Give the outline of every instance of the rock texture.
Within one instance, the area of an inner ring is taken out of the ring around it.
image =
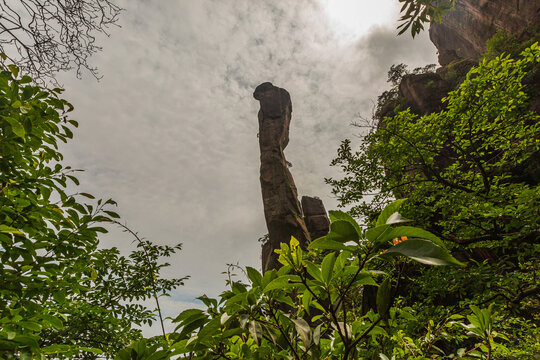
[[[326,235],[330,229],[330,222],[326,210],[322,201],[320,198],[316,197],[303,196],[301,200],[302,208],[307,229],[310,235],[313,240]]]
[[[441,99],[446,96],[449,90],[451,90],[447,82],[441,78],[441,76],[435,73],[427,73],[423,74],[415,74],[405,75],[399,85],[399,96],[405,99],[405,107],[410,107],[413,112],[420,115],[425,115],[434,112],[442,111],[443,107]]]
[[[457,0],[454,6],[455,10],[447,12],[443,17],[441,23],[433,23],[430,27],[429,32],[430,38],[439,51],[439,63],[444,66],[460,58],[478,59],[485,49],[485,43],[500,29],[518,35],[526,28],[539,22],[540,6],[540,0]]]
[[[260,102],[260,109],[258,114],[259,128],[259,140],[261,156],[260,178],[265,217],[269,234],[269,241],[263,245],[262,256],[262,266],[263,272],[280,266],[277,260],[278,256],[274,253],[273,249],[279,249],[281,242],[289,243],[291,236],[295,237],[305,249],[311,239],[303,218],[295,184],[287,165],[283,151],[289,142],[289,127],[291,119],[292,105],[289,93],[284,89],[277,87],[268,82],[258,86],[253,94],[254,98]]]

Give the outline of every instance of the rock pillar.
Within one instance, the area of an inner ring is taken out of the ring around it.
[[[295,184],[287,165],[283,151],[289,140],[289,127],[291,119],[292,105],[289,93],[284,89],[276,87],[269,82],[258,85],[253,95],[260,103],[260,109],[258,114],[259,128],[260,160],[261,158],[260,178],[265,218],[269,234],[269,241],[263,245],[262,254],[262,266],[263,272],[280,267],[274,250],[279,249],[282,242],[289,243],[291,236],[295,237],[304,249],[309,243],[310,237],[303,218]]]
[[[305,223],[311,238],[313,240],[328,234],[330,226],[330,222],[326,211],[323,203],[321,199],[317,197],[303,196],[301,202]]]

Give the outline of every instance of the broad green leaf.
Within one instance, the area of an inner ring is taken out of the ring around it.
[[[209,322],[199,331],[198,336],[198,340],[200,341],[204,341],[207,337],[211,337],[215,335],[218,332],[221,325],[221,318],[214,318]]]
[[[4,116],[3,119],[7,121],[11,126],[13,133],[19,137],[24,138],[26,132],[23,126],[20,122],[15,119],[11,117]]]
[[[358,286],[361,285],[369,285],[376,286],[378,285],[370,274],[366,272],[360,272],[357,276],[354,282],[354,284]]]
[[[349,222],[356,230],[358,234],[359,234],[363,233],[360,227],[354,218],[349,214],[345,212],[341,211],[332,210],[328,212],[330,221],[333,222],[338,221],[340,220]]]
[[[203,315],[203,310],[199,309],[189,309],[180,313],[173,321],[173,323],[175,323],[183,321],[188,318],[194,315]]]
[[[354,249],[349,246],[345,245],[341,242],[335,241],[336,240],[331,240],[328,236],[324,236],[315,240],[309,244],[308,249],[312,249],[312,250],[316,249],[323,250],[343,250],[350,251]]]
[[[395,238],[399,238],[402,236],[406,236],[410,240],[413,238],[424,239],[429,240],[434,243],[444,248],[444,244],[440,238],[430,232],[416,227],[406,226],[401,226],[399,227],[391,228],[390,231],[384,233],[378,240],[382,242],[390,241]]]
[[[277,289],[285,289],[301,285],[300,281],[300,277],[296,275],[283,275],[273,280],[265,287],[263,291],[264,293]]]
[[[47,314],[43,314],[42,316],[44,320],[45,320],[50,323],[52,327],[56,329],[60,329],[64,328],[64,326],[62,320],[57,317]]]
[[[310,262],[306,262],[306,268],[309,274],[315,279],[323,283],[324,283],[324,280],[321,273],[320,269],[314,264]]]
[[[257,270],[253,268],[248,266],[246,269],[248,277],[254,286],[261,286],[262,276]]]
[[[7,65],[7,66],[15,78],[18,77],[19,71],[19,67],[13,64],[12,64]]]
[[[343,220],[337,220],[339,221],[332,222],[330,226],[330,232],[326,236],[327,239],[336,241],[344,243],[349,241],[353,241],[358,242],[359,238],[359,234],[355,228],[350,222]]]
[[[321,269],[322,278],[324,283],[328,285],[330,282],[332,278],[334,265],[336,259],[335,254],[334,252],[327,254],[324,258],[322,262]]]
[[[406,199],[399,199],[385,207],[379,216],[376,223],[376,227],[381,226],[387,224],[387,220],[395,213],[399,210],[403,203]]]
[[[12,227],[5,225],[0,225],[0,232],[5,233],[22,234],[20,231]]]
[[[19,325],[27,329],[35,331],[41,331],[42,327],[40,324],[32,321],[21,321],[20,320]]]
[[[302,305],[309,316],[310,313],[310,307],[312,299],[312,295],[310,291],[307,290],[303,292],[302,299]]]
[[[388,225],[381,225],[383,226],[379,226],[372,228],[368,229],[365,233],[365,236],[367,240],[374,244],[378,244],[384,241],[384,237],[391,229],[392,228]]]
[[[464,264],[455,259],[448,251],[428,240],[414,239],[410,239],[393,246],[380,255],[381,258],[397,255],[402,255],[424,264],[433,265],[464,265]]]

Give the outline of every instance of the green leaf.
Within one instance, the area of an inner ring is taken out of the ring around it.
[[[410,239],[393,246],[380,255],[379,256],[383,258],[398,255],[402,255],[424,264],[433,265],[456,265],[463,266],[464,264],[458,261],[443,248],[428,240]]]
[[[378,285],[373,278],[370,273],[364,272],[360,272],[357,276],[354,282],[354,284],[358,286],[361,285],[369,285],[376,286]]]
[[[53,344],[54,345],[47,346],[41,349],[41,351],[45,354],[58,354],[67,352],[71,350],[71,348],[69,345]]]
[[[336,241],[344,243],[349,241],[353,241],[358,242],[359,238],[359,234],[355,228],[350,222],[343,220],[338,220],[331,223],[330,228],[330,232],[326,236],[327,239]]]
[[[64,328],[64,326],[62,320],[57,317],[47,314],[43,314],[42,316],[44,320],[45,320],[50,323],[52,327],[56,329],[60,329]]]
[[[19,73],[19,69],[16,65],[10,64],[7,66],[15,78],[17,77]]]
[[[98,275],[97,271],[93,268],[91,270],[91,279],[95,281],[96,280],[97,280]]]
[[[11,126],[13,133],[19,137],[24,138],[24,137],[26,133],[22,124],[14,118],[10,117],[3,116],[2,118],[8,122]]]
[[[5,225],[0,225],[0,232],[4,233],[21,234],[23,233],[12,227]]]
[[[37,332],[41,331],[42,327],[40,324],[32,321],[20,321],[19,324],[20,325],[25,328],[30,330],[37,331]]]
[[[350,251],[354,249],[349,246],[345,245],[341,242],[329,239],[328,236],[324,236],[315,240],[308,245],[308,249],[312,249],[312,250],[316,249],[323,250],[343,250]]]
[[[117,213],[112,211],[106,210],[103,211],[112,218],[117,219],[121,218],[119,217],[121,216]]]
[[[183,321],[188,318],[194,315],[204,315],[203,312],[203,310],[199,309],[189,309],[180,313],[173,321],[173,323],[175,323]]]
[[[309,315],[310,311],[310,307],[312,299],[312,295],[311,292],[306,290],[303,294],[302,297],[302,305],[304,308],[307,314]]]
[[[320,269],[314,264],[310,262],[306,261],[306,268],[309,274],[315,279],[323,283],[325,283],[324,282]]]
[[[95,199],[95,197],[91,194],[83,192],[80,192],[79,195],[86,197],[90,199]]]
[[[407,199],[399,199],[385,207],[379,216],[376,223],[376,227],[381,226],[387,224],[387,220],[395,213],[399,210],[403,203]]]
[[[362,231],[355,219],[349,214],[345,212],[341,211],[338,211],[332,210],[328,212],[330,221],[335,222],[340,220],[349,222],[356,230],[358,234],[362,234]]]
[[[254,286],[261,286],[262,276],[257,270],[253,268],[248,266],[246,269],[248,277]]]
[[[264,288],[263,292],[266,293],[272,290],[279,289],[285,289],[301,285],[300,280],[301,280],[299,276],[295,275],[283,275],[273,280]]]
[[[430,232],[416,227],[406,226],[402,226],[393,228],[388,232],[385,233],[380,239],[381,242],[389,241],[395,238],[400,238],[401,236],[405,236],[409,238],[409,239],[416,238],[428,240],[444,248],[444,244],[440,238]]]
[[[331,253],[327,254],[324,258],[322,262],[321,269],[322,278],[324,283],[328,285],[330,282],[332,278],[332,272],[334,267],[335,261],[336,260],[335,253]]]
[[[367,240],[374,244],[378,244],[384,241],[384,236],[390,231],[391,227],[388,225],[381,225],[383,226],[379,226],[372,228],[368,229],[365,233],[365,236]]]

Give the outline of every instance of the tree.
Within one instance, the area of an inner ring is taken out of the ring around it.
[[[99,78],[97,70],[88,63],[89,56],[102,49],[95,44],[97,34],[103,34],[108,35],[107,28],[116,23],[121,9],[109,0],[77,0],[73,1],[57,0],[48,1],[36,0],[0,0],[0,53],[7,55],[0,62],[4,67],[9,64],[17,65],[23,73],[30,75],[33,79],[43,84],[54,80],[55,73],[75,68],[79,77],[86,68],[94,77]]]
[[[45,357],[94,358],[102,352],[108,357],[142,335],[140,331],[132,326],[155,322],[156,312],[133,302],[162,296],[183,283],[184,279],[161,279],[158,272],[168,263],[161,263],[160,258],[174,254],[180,247],[159,246],[138,237],[138,249],[127,257],[121,256],[118,249],[99,249],[99,234],[107,231],[103,226],[118,221],[119,216],[111,209],[117,204],[112,200],[87,202],[94,199],[92,195],[82,192],[72,194],[65,191],[69,181],[77,186],[76,170],[62,164],[62,155],[58,150],[58,141],[65,142],[72,137],[72,130],[78,123],[67,118],[73,107],[66,101],[57,97],[61,90],[46,91],[32,84],[30,76],[19,77],[19,68],[11,64],[0,72],[0,355],[1,359]]]
[[[399,104],[400,99],[395,99],[395,112],[373,123],[358,150],[353,150],[349,140],[343,142],[333,163],[344,170],[342,179],[327,179],[343,206],[352,206],[353,213],[371,220],[393,198],[407,197],[408,201],[403,210],[405,216],[443,239],[446,245],[462,255],[479,262],[464,272],[447,269],[422,269],[409,278],[409,302],[422,299],[424,315],[437,313],[436,302],[453,304],[493,302],[494,309],[506,316],[498,325],[521,339],[520,349],[514,341],[507,344],[506,358],[539,352],[533,336],[540,322],[537,316],[539,288],[537,284],[539,252],[536,244],[540,234],[540,187],[537,176],[540,132],[539,116],[529,104],[529,94],[536,97],[534,87],[527,87],[525,83],[534,84],[538,76],[540,48],[535,42],[516,58],[500,54],[483,60],[468,73],[464,81],[443,99],[446,109],[420,117]],[[522,329],[518,336],[516,328]]]

